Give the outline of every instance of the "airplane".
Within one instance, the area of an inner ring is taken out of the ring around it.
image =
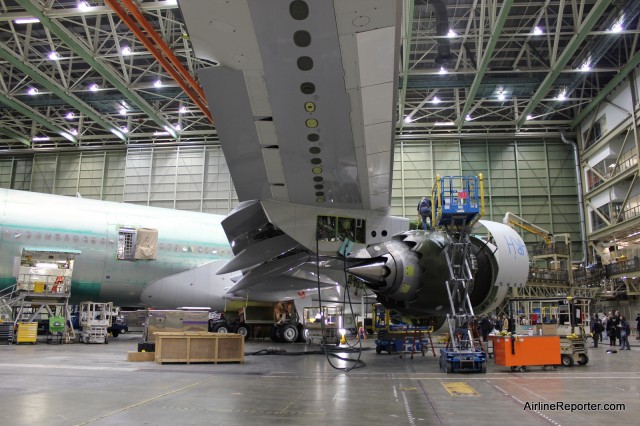
[[[122,203],[6,189],[0,190],[0,295],[15,285],[22,260],[33,253],[59,254],[62,260],[73,258],[70,303],[77,303],[88,300],[99,302],[113,301],[117,306],[132,307],[142,306],[163,309],[173,309],[179,306],[204,306],[220,311],[249,302],[272,302],[298,298],[298,305],[310,304],[312,297],[302,300],[306,292],[317,289],[317,280],[302,280],[300,274],[282,277],[265,293],[237,290],[233,293],[228,291],[243,276],[236,272],[220,273],[222,268],[230,264],[233,254],[221,225],[223,215],[176,210]],[[157,232],[151,256],[136,256],[135,248],[140,245],[140,237],[146,229]],[[337,281],[325,277],[320,286],[322,290],[337,290]],[[337,298],[332,292],[323,292],[329,298]]]
[[[384,305],[411,316],[444,315],[448,307],[445,286],[449,266],[444,253],[452,242],[445,232],[408,231],[408,219],[388,215],[391,199],[400,42],[403,13],[401,0],[236,0],[229,2],[202,0],[178,0],[194,55],[211,65],[198,71],[198,79],[204,90],[240,203],[221,223],[235,257],[220,272],[242,272],[242,277],[229,289],[268,293],[286,275],[304,274],[319,280],[333,275],[331,271],[347,271],[363,280]],[[471,238],[477,269],[470,297],[478,312],[491,311],[501,302],[510,286],[524,286],[528,271],[528,253],[520,236],[509,227],[496,222],[479,221],[492,235],[491,241]],[[443,55],[447,48],[443,40]]]

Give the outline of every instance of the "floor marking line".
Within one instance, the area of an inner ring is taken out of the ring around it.
[[[202,384],[210,381],[220,376],[213,376],[209,378],[189,385],[188,385],[165,393],[139,402],[103,415],[89,420],[85,422],[76,424],[76,426],[80,426],[88,424],[105,418],[125,411],[134,408],[141,406],[148,403],[162,398]]]

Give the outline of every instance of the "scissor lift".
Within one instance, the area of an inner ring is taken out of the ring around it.
[[[446,283],[450,304],[451,314],[446,314],[449,327],[449,341],[445,349],[441,349],[440,365],[442,370],[448,373],[455,372],[486,372],[486,354],[483,349],[474,348],[471,321],[474,314],[469,295],[469,289],[473,281],[478,262],[470,252],[471,245],[469,235],[472,228],[484,212],[484,204],[482,175],[474,176],[436,176],[436,180],[432,193],[432,224],[448,234],[450,241],[445,253],[449,270],[449,278]]]

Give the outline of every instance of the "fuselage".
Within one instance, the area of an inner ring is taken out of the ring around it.
[[[140,297],[145,285],[163,277],[194,268],[212,261],[228,261],[233,255],[220,223],[224,216],[204,213],[182,211],[129,204],[11,190],[0,189],[0,288],[6,288],[16,283],[15,272],[16,258],[20,258],[24,247],[55,250],[76,250],[81,252],[76,258],[73,271],[71,293],[72,301],[88,300],[99,301],[112,301],[119,306],[133,306],[141,304]],[[137,228],[151,228],[158,230],[157,255],[156,260],[118,260],[117,255],[119,229],[124,227]]]

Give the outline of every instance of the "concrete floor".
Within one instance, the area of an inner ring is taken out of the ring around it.
[[[438,358],[432,355],[411,357],[375,353],[373,339],[368,339],[362,357],[367,366],[349,372],[334,369],[323,355],[286,356],[282,355],[246,356],[244,364],[177,364],[133,363],[125,361],[127,352],[136,350],[139,334],[129,334],[111,340],[108,345],[48,345],[44,343],[0,346],[0,425],[280,425],[285,424],[344,425],[389,424],[426,425],[439,424],[476,426],[502,424],[535,425],[636,425],[640,416],[640,348],[634,338],[632,350],[608,354],[605,346],[590,350],[588,365],[545,370],[535,366],[524,372],[512,372],[489,361],[487,374],[445,374],[438,370]],[[535,403],[622,403],[625,408],[612,411],[581,409],[574,410],[526,409]],[[247,342],[245,354],[269,348],[285,349],[289,353],[317,350],[317,346],[274,344],[268,341]],[[332,363],[344,369],[352,362],[332,359]]]

